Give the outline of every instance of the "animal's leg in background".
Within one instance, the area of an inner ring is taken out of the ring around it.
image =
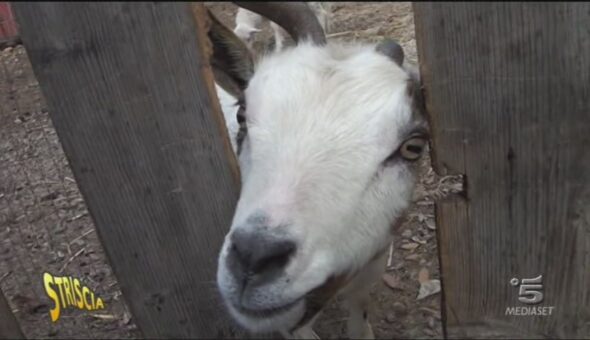
[[[281,333],[285,339],[321,339],[315,332],[312,327],[320,313],[318,313],[305,325],[297,329],[291,333],[285,332],[281,332]]]
[[[286,339],[291,339],[295,340],[302,339],[320,339],[320,338],[315,332],[312,328],[312,323],[309,323],[309,324],[302,327],[298,329],[291,333],[283,332],[282,333],[283,337]]]
[[[388,254],[386,250],[383,255],[381,255],[376,259],[371,262],[362,270],[361,270],[346,289],[345,295],[346,299],[346,303],[349,310],[349,318],[347,324],[348,335],[350,339],[374,339],[374,334],[368,320],[368,316],[371,303],[370,291],[373,285],[377,281],[384,271]]]
[[[311,325],[307,325],[305,326],[300,328],[289,334],[287,333],[282,333],[286,340],[287,339],[299,340],[300,339],[320,339],[320,338],[311,327]]]
[[[260,15],[251,11],[239,7],[235,20],[235,24],[234,33],[247,45],[249,49],[253,49],[254,38],[255,34],[261,31],[260,27],[265,19]]]
[[[354,293],[348,297],[347,304],[349,311],[349,318],[347,324],[347,331],[350,339],[374,339],[374,335],[371,327],[368,321],[368,315],[370,302],[370,298],[369,294],[371,285],[367,285],[367,286]]]
[[[311,323],[295,331],[294,334],[298,339],[320,339],[320,338],[311,327]]]
[[[275,23],[274,22],[270,22],[271,27],[274,33],[275,45],[274,49],[276,50],[274,51],[278,51],[282,50],[284,43],[284,41],[288,35],[288,33],[281,27]]]
[[[330,33],[330,19],[332,10],[331,6],[333,5],[329,2],[308,2],[308,4],[314,12],[326,34]]]

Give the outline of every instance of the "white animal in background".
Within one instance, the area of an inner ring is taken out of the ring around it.
[[[215,84],[216,90],[220,103],[221,108],[225,118],[227,130],[230,137],[230,141],[233,149],[236,154],[237,152],[237,142],[236,138],[240,128],[237,119],[236,119],[239,107],[236,104],[236,99],[233,97],[222,88],[219,85]]]
[[[262,16],[258,14],[243,8],[239,8],[235,20],[235,24],[234,33],[247,44],[247,45],[251,50],[255,35],[255,34],[261,31],[261,26],[265,20]],[[330,30],[331,3],[327,2],[307,2],[307,3],[313,11],[325,32],[329,32]],[[288,33],[276,23],[270,20],[270,25],[273,31],[275,42],[275,50],[278,51],[283,48],[286,37],[288,37]]]
[[[327,42],[323,30],[309,6],[299,2],[243,3],[241,6],[275,21],[291,33],[296,43],[294,47],[265,55],[254,65],[250,49],[231,31],[210,14],[212,24],[209,33],[213,48],[212,64],[224,112],[240,166],[242,187],[232,224],[223,244],[218,261],[217,284],[229,312],[238,323],[254,332],[278,331],[287,337],[317,338],[311,327],[320,310],[338,293],[345,295],[350,314],[347,326],[350,338],[373,338],[373,332],[367,320],[370,287],[384,271],[388,248],[392,240],[392,227],[401,221],[404,212],[410,203],[415,180],[415,163],[427,145],[428,133],[418,76],[403,64],[403,49],[393,41],[374,44]]]
[[[245,42],[251,50],[255,35],[263,29],[260,28],[264,20],[262,16],[258,14],[243,8],[239,8],[236,15],[234,32],[241,40]]]

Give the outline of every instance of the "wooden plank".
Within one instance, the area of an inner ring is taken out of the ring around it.
[[[18,323],[12,312],[10,307],[3,293],[0,290],[0,339],[24,339],[22,332]]]
[[[414,3],[418,51],[433,131],[434,160],[437,173],[465,173],[466,193],[437,205],[437,221],[445,306],[444,311],[447,335],[451,337],[485,337],[498,336],[580,338],[590,338],[590,24],[590,3]],[[542,274],[543,302],[529,305],[519,301],[519,288],[511,285],[509,280],[534,278]],[[506,315],[508,307],[553,307],[550,315]]]
[[[218,252],[229,227],[239,192],[235,163],[214,89],[211,69],[203,50],[205,35],[187,3],[57,3],[15,3],[13,7],[26,49],[50,109],[50,115],[126,300],[143,335],[150,338],[244,337],[229,320],[216,289],[215,278]]]

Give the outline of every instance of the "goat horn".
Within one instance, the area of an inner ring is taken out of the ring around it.
[[[311,40],[316,45],[322,45],[326,44],[326,39],[324,31],[316,16],[308,5],[304,2],[233,2],[238,6],[256,13],[274,22],[287,31],[296,42],[307,39]]]

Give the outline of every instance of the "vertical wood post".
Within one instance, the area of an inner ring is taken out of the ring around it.
[[[590,338],[590,3],[554,3],[414,3],[418,51],[433,133],[435,170],[440,173],[461,173],[465,175],[465,194],[437,204],[437,210],[446,331],[449,337],[540,336],[567,338]],[[541,276],[541,287],[522,287],[523,280]],[[543,300],[532,304],[525,302],[538,294],[529,291],[541,292]]]
[[[145,2],[141,3],[23,3],[15,2],[13,6],[24,44],[49,107],[51,118],[117,278],[138,326],[146,338],[244,337],[230,322],[216,289],[215,278],[218,253],[224,236],[230,225],[239,190],[237,170],[214,89],[212,74],[204,49],[206,34],[188,3]]]
[[[23,339],[24,337],[17,321],[13,314],[9,305],[5,297],[0,290],[0,339]]]

